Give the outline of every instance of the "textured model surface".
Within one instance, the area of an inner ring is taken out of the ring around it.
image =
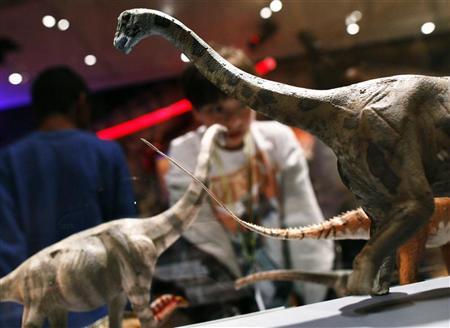
[[[110,327],[121,327],[124,306],[128,298],[139,320],[142,327],[154,327],[158,321],[154,316],[150,307],[150,288],[155,265],[158,256],[179,238],[197,216],[201,202],[205,194],[202,185],[193,181],[182,198],[174,206],[154,217],[142,219],[122,219],[109,222],[73,235],[40,251],[25,261],[11,273],[0,280],[0,301],[11,301],[23,304],[24,308],[22,323],[23,327],[40,327],[47,317],[52,327],[65,327],[67,323],[67,311],[89,311],[107,303]],[[215,139],[225,130],[220,125],[214,125],[206,131],[202,141],[194,176],[202,183],[206,182],[209,170],[209,160]]]
[[[238,69],[222,58],[192,31],[171,16],[150,9],[132,9],[122,13],[119,17],[114,43],[117,48],[127,53],[143,38],[156,34],[166,38],[188,57],[204,76],[226,93],[267,116],[289,125],[297,126],[312,133],[328,145],[337,156],[339,172],[343,181],[356,197],[371,220],[371,238],[353,263],[353,272],[349,280],[348,291],[353,294],[382,294],[388,292],[396,249],[405,242],[428,221],[434,210],[433,197],[450,196],[450,78],[407,75],[387,77],[329,90],[314,90],[295,87],[259,78]]]

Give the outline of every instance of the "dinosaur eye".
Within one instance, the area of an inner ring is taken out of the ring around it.
[[[122,16],[122,21],[125,23],[127,23],[129,20],[131,16],[130,14],[126,12],[126,14],[125,12]]]
[[[133,37],[137,35],[140,31],[140,27],[137,25],[130,25],[132,26],[128,26],[125,31],[126,35]]]

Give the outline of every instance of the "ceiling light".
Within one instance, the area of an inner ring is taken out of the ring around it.
[[[19,73],[13,73],[9,75],[8,79],[10,83],[14,85],[18,85],[18,84],[22,83],[23,79],[22,75]]]
[[[362,13],[358,10],[356,10],[352,12],[351,15],[355,20],[356,21],[357,21],[361,20],[362,16]]]
[[[435,29],[435,24],[432,22],[425,22],[421,27],[421,32],[424,34],[431,34]]]
[[[270,4],[269,6],[272,12],[278,12],[282,9],[282,5],[283,6],[281,1],[279,0],[273,0]]]
[[[359,25],[355,23],[350,23],[352,24],[347,25],[347,29],[346,29],[348,34],[352,35],[356,35],[359,31],[360,29]]]
[[[87,55],[86,57],[85,55],[84,61],[87,66],[91,66],[95,64],[97,60],[95,56],[93,55]]]
[[[261,9],[260,14],[260,15],[263,19],[267,19],[271,17],[272,13],[271,9],[269,7],[265,7]]]
[[[191,61],[189,59],[184,53],[181,53],[180,57],[182,61],[186,63]]]
[[[51,28],[55,25],[56,21],[54,17],[50,15],[47,15],[42,18],[42,23],[45,27],[50,28]]]
[[[346,23],[346,25],[350,25],[350,24],[358,22],[362,17],[362,13],[360,11],[356,10],[355,10],[347,16],[345,21]]]
[[[68,20],[66,19],[63,19],[59,20],[57,25],[60,30],[63,31],[67,30],[69,28],[70,24]]]

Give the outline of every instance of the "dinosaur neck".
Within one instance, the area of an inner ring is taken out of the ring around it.
[[[192,181],[184,195],[170,208],[158,216],[160,222],[160,234],[153,239],[157,247],[159,255],[160,254],[177,240],[189,227],[197,217],[199,212],[202,201],[206,193],[200,186],[193,182]],[[155,220],[149,219],[149,227],[154,227]],[[205,184],[206,179],[199,179]],[[150,230],[149,234],[153,234]]]
[[[201,141],[200,151],[197,158],[197,163],[195,171],[193,175],[198,181],[192,180],[183,196],[171,207],[164,212],[155,217],[145,219],[146,232],[155,243],[159,254],[166,249],[181,236],[181,235],[192,223],[196,219],[206,192],[201,184],[206,185],[208,180],[209,168],[209,161],[214,145],[214,140],[219,131],[223,128],[215,124],[206,131]],[[169,160],[173,161],[170,157]]]
[[[256,111],[264,114],[271,118],[289,125],[297,126],[312,133],[334,149],[333,142],[342,138],[337,138],[336,133],[340,131],[346,120],[348,125],[355,116],[342,105],[346,100],[341,89],[325,90],[321,91],[295,87],[263,79],[247,73],[237,68],[225,60],[199,37],[180,22],[169,16],[157,11],[150,10],[146,13],[148,17],[149,25],[147,36],[154,34],[161,35],[172,43],[189,58],[202,74],[225,93],[240,100]]]

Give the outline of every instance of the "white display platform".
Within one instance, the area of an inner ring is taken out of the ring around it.
[[[375,297],[363,296],[351,296],[293,308],[279,308],[192,325],[183,327],[323,327],[431,327],[450,328],[450,277],[442,277],[408,285],[392,287],[389,295]]]

